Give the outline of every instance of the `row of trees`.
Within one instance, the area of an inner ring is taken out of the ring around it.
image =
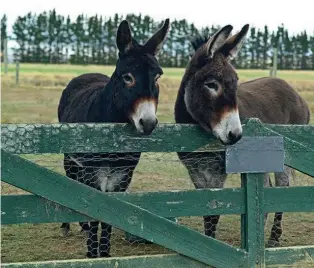
[[[117,14],[108,18],[97,15],[89,17],[81,14],[74,20],[58,14],[53,10],[46,12],[35,14],[30,12],[23,16],[19,16],[13,25],[12,36],[7,37],[7,19],[5,15],[1,18],[1,51],[3,51],[5,37],[16,41],[18,46],[13,53],[19,57],[21,62],[52,63],[91,64],[115,64],[117,56],[115,37],[117,27],[123,18]],[[279,26],[277,30],[270,32],[267,26],[262,29],[251,27],[246,41],[238,56],[234,61],[235,66],[239,68],[266,69],[271,64],[274,47],[278,49],[278,69],[314,69],[314,36],[309,36],[305,31],[292,36],[284,26]],[[191,51],[190,37],[199,34],[211,34],[220,27],[214,26],[197,29],[193,23],[189,23],[185,20],[174,20],[171,24],[171,28],[166,42],[159,57],[160,65],[171,67],[185,67]],[[161,24],[148,16],[130,14],[125,18],[130,22],[135,39],[141,42],[145,42]]]

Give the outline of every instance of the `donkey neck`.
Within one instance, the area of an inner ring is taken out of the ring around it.
[[[182,82],[179,89],[175,105],[175,119],[176,123],[189,124],[197,124],[197,123],[192,117],[188,111],[184,100],[185,91],[185,87],[186,85],[185,81],[182,81]]]
[[[101,103],[94,105],[99,108],[99,120],[102,121],[117,123],[127,123],[129,120],[125,114],[122,110],[117,108],[114,101],[115,88],[115,84],[114,82],[116,77],[116,73],[114,72],[111,77],[110,79],[101,92],[101,97],[100,95],[99,102]]]

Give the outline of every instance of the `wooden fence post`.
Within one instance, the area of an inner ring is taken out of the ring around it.
[[[248,268],[265,268],[265,255],[264,232],[264,211],[263,207],[264,199],[264,173],[249,174],[244,175],[245,184],[246,200],[246,205],[245,230],[245,246],[248,253]]]
[[[17,60],[16,63],[16,85],[19,85],[19,73],[20,69],[19,60]]]
[[[273,58],[273,65],[270,69],[270,76],[272,77],[276,77],[277,75],[277,56],[278,52],[277,48],[273,48],[273,53],[274,51]]]
[[[8,72],[8,49],[7,44],[8,46],[7,38],[5,38],[4,43],[4,53],[3,57],[4,65],[4,73],[7,74]]]
[[[243,249],[247,249],[247,227],[246,222],[247,224],[247,219],[246,214],[241,214],[241,248]],[[246,189],[247,185],[246,183],[247,181],[246,175],[243,173],[241,173],[241,188]]]

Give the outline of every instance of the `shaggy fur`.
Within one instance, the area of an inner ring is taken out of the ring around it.
[[[310,119],[309,107],[305,101],[290,85],[281,79],[265,77],[246,82],[238,85],[238,75],[230,63],[230,59],[234,58],[243,43],[246,34],[248,30],[248,24],[237,34],[225,39],[221,33],[227,36],[231,33],[230,26],[226,26],[212,37],[198,37],[192,43],[195,51],[187,67],[179,89],[175,106],[175,123],[194,124],[199,124],[207,131],[211,133],[213,126],[217,125],[229,111],[238,110],[240,119],[258,117],[263,123],[280,124],[308,124]],[[178,153],[179,158],[186,167],[196,188],[222,188],[227,177],[225,170],[225,161],[223,153]],[[278,246],[282,230],[281,224],[282,212],[276,212],[268,246]],[[219,215],[204,216],[204,226],[206,235],[214,237],[219,219]],[[288,186],[291,173],[290,168],[286,167],[284,172],[275,174],[275,186]],[[215,38],[222,38],[226,41],[212,49]],[[213,80],[217,88],[216,92],[207,88],[205,83],[212,83]],[[265,174],[265,186],[270,186],[271,182],[268,174]],[[238,140],[233,139],[232,144]],[[208,53],[212,50],[213,54]]]
[[[117,32],[117,46],[119,50],[119,58],[114,72],[111,77],[98,73],[83,74],[71,80],[62,93],[58,108],[58,114],[59,122],[66,123],[76,123],[80,122],[89,123],[131,123],[140,133],[149,134],[153,131],[157,124],[156,112],[159,95],[158,77],[162,74],[162,70],[158,63],[156,57],[165,39],[169,29],[169,20],[167,19],[162,27],[142,46],[133,39],[127,21],[122,21]],[[139,162],[140,152],[128,153],[102,153],[90,154],[82,153],[64,154],[64,168],[68,177],[104,192],[122,192],[126,190],[131,182],[134,170]],[[88,236],[87,243],[87,257],[110,257],[110,246],[111,226],[105,223],[101,223],[101,237],[98,244],[97,234],[99,221],[87,223],[80,223],[82,230],[87,232]],[[61,225],[64,234],[68,233],[70,226],[67,222]]]

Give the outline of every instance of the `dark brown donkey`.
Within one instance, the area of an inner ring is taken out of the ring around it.
[[[157,56],[163,45],[170,27],[170,22],[167,18],[163,25],[145,44],[141,45],[134,39],[128,22],[124,19],[118,27],[116,37],[116,44],[119,52],[115,70],[110,77],[100,73],[89,73],[81,75],[72,79],[63,91],[59,102],[58,111],[59,122],[64,123],[131,123],[139,133],[150,135],[158,123],[156,115],[159,96],[159,89],[158,80],[163,72],[157,60]],[[78,181],[103,192],[125,192],[131,182],[134,171],[140,159],[141,152],[114,153],[100,152],[98,153],[90,153],[64,154],[64,167],[67,177]],[[99,221],[92,221],[88,223],[79,223],[88,234],[87,245],[87,258],[110,257],[110,246],[112,226],[101,221],[101,235],[99,240],[97,236],[99,225]],[[70,223],[63,223],[61,228],[65,234],[69,231]]]
[[[245,25],[239,33],[229,37],[233,27],[228,24],[210,38],[198,38],[193,44],[195,52],[187,66],[178,94],[175,106],[175,119],[177,123],[186,124],[199,124],[207,131],[214,134],[224,145],[236,143],[242,137],[242,128],[240,119],[251,118],[259,118],[263,123],[284,124],[308,124],[310,117],[309,109],[306,103],[296,91],[283,80],[275,78],[262,78],[243,83],[238,86],[238,76],[230,62],[237,54],[243,43],[250,25]],[[213,153],[178,153],[179,158],[186,167],[196,188],[223,188],[227,176],[224,167],[224,155],[220,153]],[[279,246],[279,239],[282,233],[281,221],[283,212],[276,212],[271,234],[267,246]],[[205,235],[215,237],[216,226],[219,220],[219,215],[204,216]],[[288,186],[292,169],[285,167],[284,173],[275,173],[275,186]],[[265,173],[265,186],[271,185],[269,175]]]

